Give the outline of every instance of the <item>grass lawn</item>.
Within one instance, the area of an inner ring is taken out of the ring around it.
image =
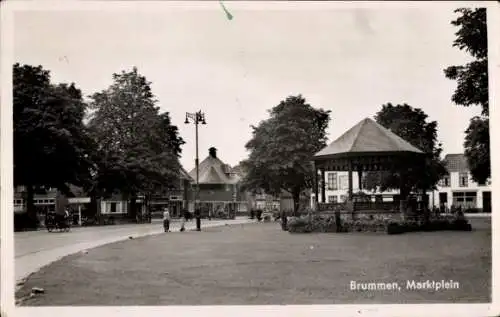
[[[29,306],[98,305],[172,305],[307,304],[394,303],[443,303],[447,302],[486,303],[491,301],[491,230],[490,219],[472,219],[473,232],[437,232],[411,233],[390,236],[382,233],[314,234],[291,234],[281,231],[278,223],[246,224],[207,229],[202,232],[171,233],[121,242],[93,249],[86,254],[71,255],[34,273],[16,294],[18,298],[28,295],[33,287],[45,288],[45,294],[25,299],[21,305]],[[451,280],[459,282],[459,288],[446,290],[406,290],[406,280]],[[365,282],[400,282],[401,290],[350,291],[350,281]]]

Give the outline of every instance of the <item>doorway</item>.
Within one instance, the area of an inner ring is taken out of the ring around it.
[[[491,193],[490,191],[487,191],[483,192],[483,199],[482,197],[483,205],[483,212],[487,213],[491,213]]]

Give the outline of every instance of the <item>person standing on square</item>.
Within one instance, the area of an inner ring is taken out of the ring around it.
[[[181,226],[180,230],[181,232],[185,231],[185,224],[187,217],[188,210],[187,212],[187,210],[183,210],[181,216]]]
[[[163,217],[163,222],[164,230],[165,232],[169,232],[170,222],[171,219],[170,214],[168,208],[164,208]]]

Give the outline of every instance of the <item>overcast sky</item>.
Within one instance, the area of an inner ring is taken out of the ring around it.
[[[229,22],[217,1],[196,9],[162,6],[153,11],[110,11],[18,12],[15,16],[14,59],[23,64],[39,64],[51,71],[53,82],[75,82],[85,95],[105,89],[111,84],[111,74],[136,67],[149,81],[163,111],[169,111],[186,143],[183,148],[182,163],[187,170],[194,168],[194,125],[184,125],[185,112],[202,109],[206,114],[207,126],[200,126],[200,161],[206,157],[209,147],[216,146],[221,159],[232,166],[248,156],[244,146],[251,136],[251,126],[268,117],[267,111],[289,95],[302,94],[311,105],[332,110],[332,119],[328,131],[331,142],[365,117],[373,117],[385,102],[406,103],[423,109],[432,120],[438,120],[438,136],[444,147],[444,154],[463,152],[464,131],[470,118],[479,113],[479,107],[465,108],[454,105],[450,100],[457,83],[444,78],[443,69],[449,65],[462,64],[470,58],[452,45],[456,28],[449,24],[456,16],[452,7],[439,6],[422,9],[339,9],[319,7],[305,10],[306,4],[295,4],[295,10],[289,10],[290,4],[282,3],[270,11],[233,2],[225,3],[235,18]]]

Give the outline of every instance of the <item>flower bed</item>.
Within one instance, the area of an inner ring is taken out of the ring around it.
[[[331,232],[386,232],[389,234],[399,234],[407,232],[451,230],[469,231],[473,230],[468,221],[463,215],[459,216],[451,216],[435,218],[427,222],[420,220],[407,220],[405,221],[399,220],[399,215],[375,214],[357,214],[354,220],[348,215],[341,215],[338,224],[334,215],[321,215],[294,217],[288,218],[286,229],[291,233]]]
[[[334,215],[330,215],[326,216],[316,215],[309,218],[309,216],[295,217],[289,218],[287,225],[288,231],[291,233],[325,232],[385,232],[387,226],[390,221],[393,221],[393,217],[385,215],[357,215],[354,221],[350,215],[340,215],[340,222],[338,225]]]
[[[266,212],[262,214],[262,218],[264,222],[271,222],[272,218],[273,218],[273,214],[269,212]]]
[[[412,221],[398,222],[392,222],[388,224],[387,229],[387,234],[400,234],[408,232],[427,231],[441,231],[446,230],[467,231],[471,231],[472,228],[469,222],[465,219],[455,219],[437,218],[439,219],[434,219],[427,222]]]

